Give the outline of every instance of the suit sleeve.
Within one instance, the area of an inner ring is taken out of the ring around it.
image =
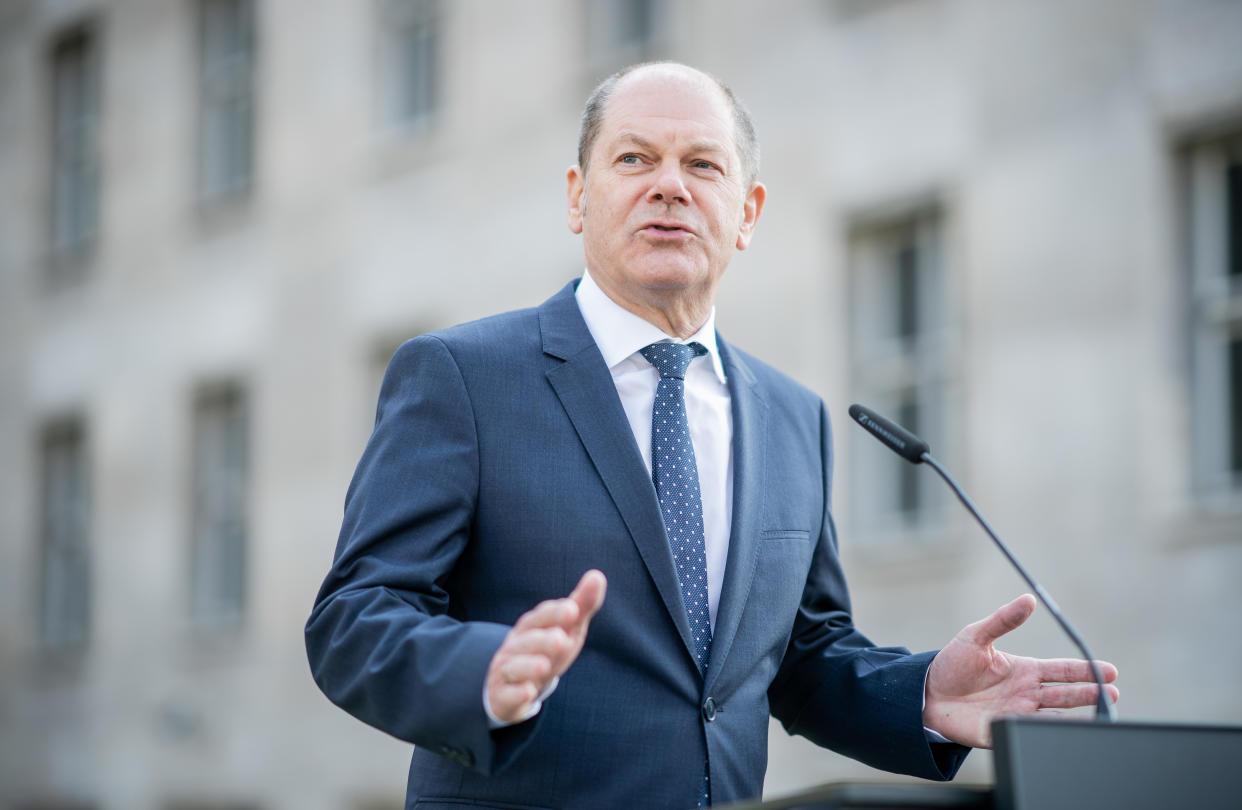
[[[878,647],[853,627],[847,586],[838,555],[837,541],[830,505],[832,442],[827,413],[821,402],[820,411],[825,515],[788,648],[769,692],[772,713],[788,731],[877,768],[931,779],[948,780],[956,773],[970,748],[950,743],[928,743],[923,730],[922,717],[925,677],[935,651],[914,655],[902,647]]]
[[[318,595],[304,633],[308,657],[316,683],[332,701],[361,720],[396,737],[436,751],[487,774],[503,767],[520,749],[539,719],[491,733],[481,700],[488,665],[509,629],[501,624],[454,619],[445,583],[469,539],[478,490],[478,444],[472,407],[462,375],[446,346],[437,338],[425,336],[403,344],[390,363],[381,390],[375,428],[350,485],[334,561]]]

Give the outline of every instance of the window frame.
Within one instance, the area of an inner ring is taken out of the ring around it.
[[[939,460],[952,461],[957,427],[951,417],[957,394],[958,331],[949,245],[951,217],[939,200],[921,200],[854,218],[846,227],[849,364],[850,397],[910,429],[928,441]],[[871,549],[944,546],[955,524],[947,492],[933,474],[893,456],[860,431],[850,431],[851,463],[850,507],[854,533]],[[911,249],[913,265],[903,269],[897,259]],[[920,417],[912,421],[907,406],[917,402]],[[904,295],[890,296],[895,287],[905,289]]]
[[[1191,487],[1199,501],[1242,499],[1242,257],[1242,180],[1242,130],[1236,130],[1190,143],[1183,158],[1186,198],[1188,331],[1190,356]],[[1230,199],[1228,172],[1233,171],[1234,199]],[[1230,376],[1231,351],[1233,365],[1239,367]],[[1232,206],[1233,222],[1228,221]]]
[[[53,281],[72,280],[81,261],[92,253],[100,237],[102,189],[101,123],[103,100],[103,63],[99,27],[94,21],[85,21],[61,31],[50,40],[47,52],[48,122],[47,234]],[[74,108],[70,113],[65,110],[70,104]]]
[[[91,634],[93,591],[92,587],[91,544],[93,515],[92,468],[88,430],[83,416],[73,415],[49,420],[39,433],[39,581],[37,611],[37,634],[40,646],[46,650],[81,650],[88,646]],[[66,482],[58,472],[67,464],[74,468]],[[67,505],[60,496],[67,491],[69,495]]]
[[[191,621],[198,629],[213,632],[235,632],[243,626],[248,611],[251,552],[252,439],[250,401],[247,389],[239,380],[205,384],[196,391],[191,408],[189,478],[190,493],[189,530],[189,605]],[[219,441],[223,431],[224,445]]]
[[[441,112],[443,102],[446,5],[438,0],[374,0],[379,40],[378,119],[384,129],[406,134],[424,133],[432,129]],[[426,49],[421,60],[426,71],[419,73],[422,99],[420,106],[410,104],[412,72],[407,69],[415,41],[425,44]]]
[[[248,198],[256,184],[258,161],[258,71],[259,49],[258,12],[254,0],[196,0],[195,9],[197,96],[195,186],[198,204],[207,210]],[[212,7],[235,7],[232,50],[221,46],[217,51],[214,31],[220,31],[219,22],[212,23]]]

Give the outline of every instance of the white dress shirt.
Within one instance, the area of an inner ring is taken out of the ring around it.
[[[685,374],[685,397],[688,423],[699,476],[703,510],[710,621],[714,630],[728,552],[732,509],[733,458],[732,451],[733,428],[730,393],[715,337],[714,308],[699,331],[686,340],[670,337],[653,324],[613,302],[585,271],[576,292],[577,304],[612,376],[632,432],[650,477],[652,412],[660,373],[638,351],[653,342],[700,343],[707,349],[707,354],[693,359]]]

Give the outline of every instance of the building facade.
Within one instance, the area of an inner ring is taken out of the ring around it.
[[[1218,0],[1001,2],[977,0],[537,0],[374,0],[309,4],[282,0],[0,0],[0,808],[122,810],[375,810],[401,806],[408,746],[350,719],[319,695],[307,670],[300,631],[332,554],[346,485],[370,429],[382,369],[400,341],[432,328],[541,301],[581,271],[581,245],[564,225],[564,176],[575,155],[578,111],[592,85],[617,67],[643,58],[678,58],[722,76],[749,105],[758,124],[769,200],[752,247],[730,267],[719,304],[720,332],[820,391],[836,418],[838,526],[859,624],[881,643],[932,649],[1024,588],[926,469],[906,466],[847,422],[847,404],[863,401],[920,432],[1077,624],[1096,654],[1122,668],[1123,717],[1240,724],[1242,525],[1242,5]],[[885,777],[772,727],[767,792],[775,794],[834,779]],[[1077,655],[1041,613],[1004,648],[1040,656]],[[989,780],[989,755],[978,752],[960,778]]]

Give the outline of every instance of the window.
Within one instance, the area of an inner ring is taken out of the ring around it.
[[[239,626],[244,612],[246,585],[247,499],[249,477],[247,404],[242,390],[237,385],[223,385],[205,389],[196,399],[193,416],[193,488],[191,581],[192,611],[196,624],[209,629],[229,629]]]
[[[949,368],[949,346],[941,215],[934,209],[856,228],[850,236],[852,379],[853,399],[885,415],[927,440],[939,459],[944,457]],[[907,463],[875,444],[862,432],[850,432],[855,442],[853,492],[854,515],[861,532],[877,535],[906,532],[917,527],[925,529],[939,522],[945,501],[940,482],[921,467]]]
[[[79,420],[73,419],[52,424],[43,432],[41,444],[42,475],[41,546],[40,640],[46,647],[61,648],[82,645],[88,638],[90,598],[90,561],[89,550],[90,504],[89,471],[84,427]]]
[[[100,108],[100,68],[96,38],[90,28],[80,28],[56,41],[51,53],[52,143],[51,210],[51,238],[53,254],[60,259],[84,252],[97,234],[99,215],[99,181],[100,169],[98,136]]]
[[[1242,484],[1242,134],[1195,145],[1189,154],[1189,230],[1192,337],[1193,446],[1196,489],[1202,493],[1236,491]]]
[[[255,104],[255,41],[254,8],[252,0],[199,0],[200,56],[199,192],[202,202],[211,203],[243,195],[251,188],[253,174]]]
[[[383,56],[384,112],[385,123],[398,127],[416,127],[427,125],[439,102],[440,4],[437,0],[382,0],[381,17],[384,40]]]
[[[658,18],[669,0],[591,0],[587,8],[587,29],[588,56],[595,73],[606,74],[630,64],[655,58],[659,47],[663,21]]]

